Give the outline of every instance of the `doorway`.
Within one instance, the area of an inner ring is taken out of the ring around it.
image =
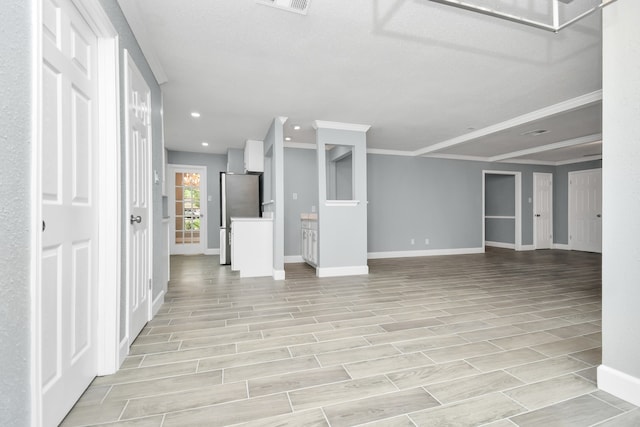
[[[207,176],[205,167],[184,165],[169,165],[169,210],[174,218],[171,222],[171,254],[204,254],[208,245],[207,222]]]
[[[551,249],[553,245],[553,175],[550,173],[533,173],[533,232],[535,249]]]
[[[569,244],[570,250],[575,250],[602,253],[602,169],[593,169],[581,171],[569,172],[569,192],[568,210]]]
[[[518,250],[522,250],[521,201],[521,172],[484,170],[482,180],[482,247],[491,246]]]

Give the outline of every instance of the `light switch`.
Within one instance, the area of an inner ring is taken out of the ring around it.
[[[207,198],[208,202],[212,202],[212,200],[213,200],[211,195],[210,194]]]
[[[528,203],[532,204],[530,203],[532,203],[532,199],[530,196],[528,199]]]
[[[294,192],[292,195],[293,200],[297,200],[298,198],[298,194]]]

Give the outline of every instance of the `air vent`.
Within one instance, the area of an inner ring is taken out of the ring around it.
[[[537,136],[548,132],[548,130],[544,129],[536,129],[538,130],[533,130],[522,133],[521,134],[521,135],[526,136]]]
[[[256,0],[257,3],[296,13],[306,15],[310,4],[311,0]]]

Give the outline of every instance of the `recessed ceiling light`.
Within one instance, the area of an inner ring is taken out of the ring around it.
[[[526,136],[536,136],[549,132],[548,130],[544,129],[536,129],[538,130],[533,130],[522,133],[521,134],[521,135]]]
[[[295,130],[299,130],[302,128],[298,125],[294,125],[293,128]]]
[[[194,111],[195,112],[191,112],[191,116],[194,118],[198,118],[202,115],[198,112]]]
[[[205,147],[209,146],[209,143],[207,142],[202,142],[201,145]]]
[[[285,141],[291,141],[291,137],[285,137]]]

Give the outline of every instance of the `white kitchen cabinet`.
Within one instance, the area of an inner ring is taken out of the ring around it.
[[[264,172],[264,152],[263,141],[247,140],[245,144],[244,153],[244,168],[245,172]]]
[[[304,261],[313,266],[316,267],[318,263],[318,225],[317,214],[301,214],[301,254]]]
[[[240,271],[240,278],[249,277],[273,276],[273,220],[270,218],[235,218],[231,217],[231,269],[235,271]]]

